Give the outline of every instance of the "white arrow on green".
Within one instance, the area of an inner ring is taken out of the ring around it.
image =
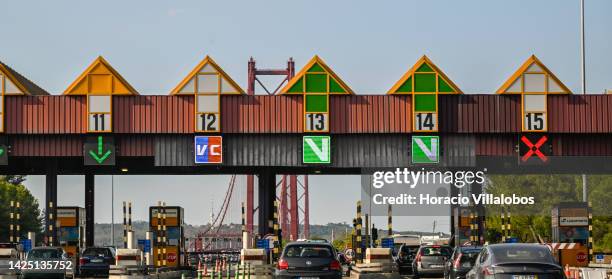
[[[303,136],[303,163],[307,164],[310,163],[316,163],[323,164],[330,163],[331,151],[331,141],[330,136]]]

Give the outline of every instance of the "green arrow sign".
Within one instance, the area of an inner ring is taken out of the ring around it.
[[[416,164],[421,163],[428,163],[430,164],[439,162],[439,145],[440,145],[438,136],[412,136],[412,163]]]
[[[303,136],[303,163],[330,163],[331,151],[331,140],[329,136]]]
[[[98,140],[97,138],[98,144],[97,153],[92,150],[89,150],[89,155],[99,164],[101,164],[111,155],[112,151],[110,150],[106,150],[108,151],[104,152],[103,147],[103,138],[102,136],[98,136]]]
[[[0,147],[0,155],[1,157],[4,153],[5,152],[4,148]]]

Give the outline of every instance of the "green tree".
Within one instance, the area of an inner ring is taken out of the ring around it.
[[[22,176],[0,176],[0,242],[9,242],[10,206],[10,202],[12,201],[20,203],[20,234],[23,239],[27,234],[27,232],[34,232],[41,236],[42,226],[42,219],[38,201],[34,198],[30,192],[22,183],[26,179]]]

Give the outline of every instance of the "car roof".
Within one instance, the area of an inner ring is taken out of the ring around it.
[[[302,241],[297,241],[295,242],[291,242],[286,244],[286,246],[293,245],[305,245],[322,246],[327,246],[331,247],[333,246],[329,243],[325,242],[320,242]]]

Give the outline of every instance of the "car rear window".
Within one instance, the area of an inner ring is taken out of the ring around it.
[[[479,251],[474,250],[470,250],[468,251],[464,251],[461,256],[460,262],[463,263],[468,263],[468,262],[473,265],[474,264],[479,253]]]
[[[112,255],[108,248],[88,248],[83,252],[83,256],[94,256],[111,257]]]
[[[431,247],[422,247],[421,250],[421,256],[449,256],[453,253],[449,247],[437,246],[433,246]]]
[[[291,258],[327,258],[332,257],[333,253],[332,252],[331,247],[323,245],[288,245],[285,250],[284,257]]]
[[[61,254],[59,250],[57,249],[34,249],[36,250],[31,250],[28,254],[27,258],[30,259],[51,259],[60,258]]]
[[[415,254],[417,252],[418,248],[419,247],[402,246],[401,248],[401,252],[404,253],[411,254]]]
[[[491,247],[492,254],[495,260],[495,262],[500,263],[525,262],[534,262],[555,263],[550,252],[547,247],[531,246],[533,247],[523,246],[516,246],[509,245],[505,246]]]

